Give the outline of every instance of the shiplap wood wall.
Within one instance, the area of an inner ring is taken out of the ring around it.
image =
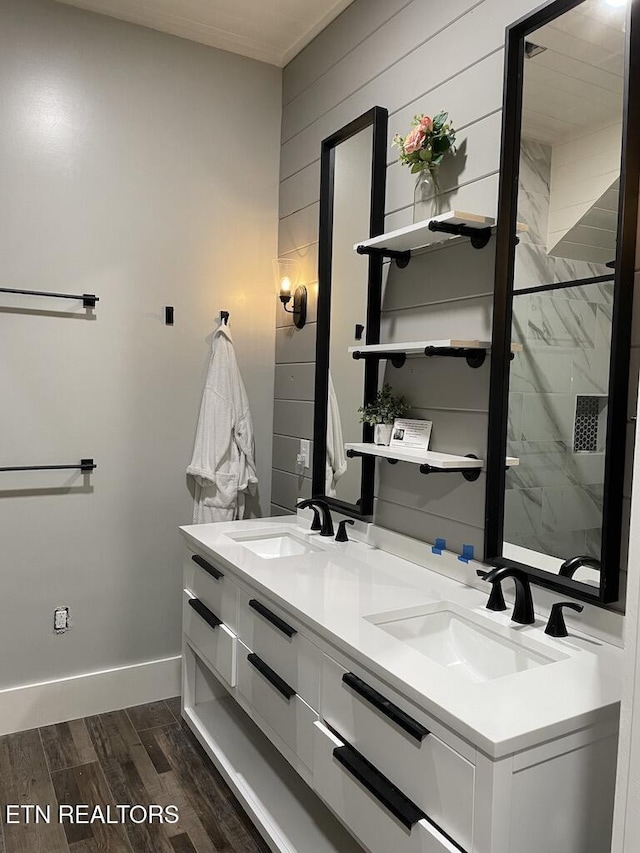
[[[442,166],[440,178],[446,207],[496,216],[500,148],[505,26],[536,9],[539,0],[363,0],[357,0],[288,65],[284,72],[284,100],[281,163],[279,254],[300,260],[311,295],[311,320],[303,330],[296,330],[282,310],[277,312],[272,510],[275,514],[292,512],[297,496],[310,496],[310,469],[300,476],[295,462],[300,438],[313,438],[313,417],[320,163],[321,140],[376,104],[390,112],[386,210],[386,231],[411,224],[414,178],[398,162],[391,141],[395,130],[405,134],[414,113],[448,109],[458,130],[459,155]],[[415,258],[404,272],[388,266],[382,323],[382,340],[397,341],[436,337],[486,337],[490,335],[495,243],[479,252],[462,242]],[[482,554],[484,518],[484,475],[473,484],[454,474],[421,475],[411,466],[378,464],[376,522],[426,541],[443,536],[453,550],[470,543]],[[473,370],[455,359],[414,360],[400,372],[389,367],[387,376],[396,389],[411,396],[413,417],[430,417],[434,422],[432,449],[486,455],[489,368]]]

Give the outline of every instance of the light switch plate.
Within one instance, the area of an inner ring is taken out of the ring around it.
[[[310,441],[302,439],[300,442],[300,456],[304,458],[304,468],[309,470],[310,466]]]

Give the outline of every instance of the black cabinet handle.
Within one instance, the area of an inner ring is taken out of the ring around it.
[[[419,742],[429,735],[430,731],[377,691],[352,673],[345,673],[342,678],[343,682],[355,692],[401,728],[412,737]]]
[[[280,631],[290,638],[298,632],[259,601],[255,599],[251,599],[249,602],[249,606],[261,615]]]
[[[394,785],[357,751],[349,745],[344,745],[333,749],[333,757],[354,777],[393,815],[409,830],[419,821],[426,818],[425,814]]]
[[[202,568],[206,572],[214,578],[214,579],[219,580],[224,577],[224,574],[205,560],[199,555],[192,555],[192,561]]]
[[[191,606],[199,616],[207,622],[212,629],[214,629],[223,624],[222,620],[217,617],[212,611],[203,604],[203,602],[196,598],[191,598],[188,602],[189,606]]]
[[[248,653],[247,658],[248,662],[263,675],[266,680],[288,700],[296,695],[296,691],[292,688],[273,670],[260,658],[254,653]]]

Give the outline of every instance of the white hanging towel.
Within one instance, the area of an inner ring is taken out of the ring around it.
[[[329,372],[328,379],[328,394],[326,442],[326,478],[325,487],[327,496],[336,498],[336,486],[339,479],[347,470],[347,459],[345,454],[339,407],[331,375]]]
[[[255,469],[253,424],[246,392],[239,370],[230,331],[226,324],[221,324],[212,336],[212,352],[202,399],[192,459],[187,471],[196,481],[193,523],[204,523],[233,520],[244,517],[244,494],[258,483]]]

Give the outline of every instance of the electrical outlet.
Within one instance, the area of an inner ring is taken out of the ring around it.
[[[307,469],[310,467],[310,440],[300,440],[300,452],[298,458],[301,464],[304,462],[304,468]]]
[[[57,607],[54,611],[54,632],[60,634],[65,632],[70,628],[69,619],[69,607]]]

